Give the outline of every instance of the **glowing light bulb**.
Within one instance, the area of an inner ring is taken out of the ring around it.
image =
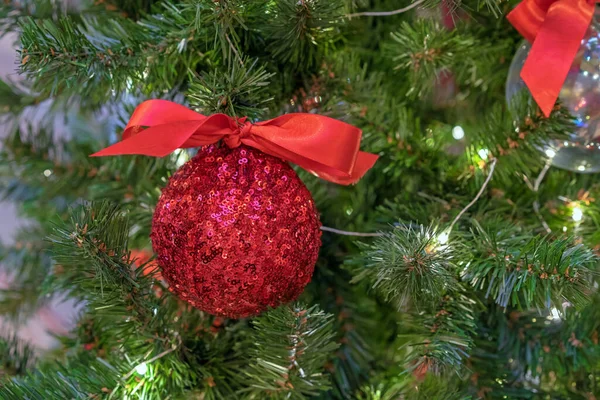
[[[479,155],[481,159],[486,160],[488,160],[487,159],[489,155],[489,150],[487,149],[480,149],[478,152]]]
[[[556,152],[552,149],[546,149],[545,152],[546,156],[551,159],[555,157],[556,156]]]
[[[449,232],[445,231],[446,232],[442,232],[437,238],[438,243],[441,245],[445,245],[448,243],[449,239]]]
[[[460,126],[455,126],[452,130],[452,135],[454,139],[459,140],[463,139],[465,135],[464,129]]]
[[[148,369],[148,367],[146,363],[145,362],[140,364],[134,370],[140,375],[144,375],[147,373]]]
[[[52,171],[50,169],[46,169],[45,171],[44,169],[43,175],[46,177],[50,177],[52,175]]]
[[[575,207],[574,209],[573,207],[572,217],[573,221],[578,222],[582,220],[583,216],[583,212],[579,207]]]

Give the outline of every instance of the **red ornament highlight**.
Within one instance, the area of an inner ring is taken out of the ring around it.
[[[285,161],[250,147],[243,145],[233,149],[213,146],[206,147],[174,174],[163,191],[153,218],[151,240],[163,275],[176,295],[195,307],[214,315],[243,318],[296,299],[311,279],[321,243],[320,223],[314,202],[309,192],[293,170]]]

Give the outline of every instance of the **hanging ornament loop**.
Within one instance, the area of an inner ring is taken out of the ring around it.
[[[351,125],[322,115],[299,113],[286,114],[271,120],[259,122],[253,124],[244,118],[236,119],[223,114],[205,116],[176,103],[164,100],[149,100],[139,105],[134,112],[123,134],[123,140],[96,153],[91,156],[108,156],[130,154],[139,154],[158,157],[166,156],[179,148],[188,148],[204,146],[223,140],[228,147],[235,148],[243,144],[287,161],[292,162],[326,180],[345,185],[356,183],[377,161],[378,155],[359,151],[360,142],[362,134],[361,130]]]
[[[510,23],[533,45],[521,72],[521,77],[529,89],[533,97],[543,112],[545,116],[549,116],[552,110],[579,48],[594,15],[596,1],[584,0],[523,0],[507,17]]]

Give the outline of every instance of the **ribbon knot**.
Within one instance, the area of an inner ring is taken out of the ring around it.
[[[532,47],[521,71],[521,77],[529,89],[533,97],[545,115],[549,116],[552,110],[591,22],[594,14],[596,0],[523,0],[507,17],[510,22],[528,41],[532,43]]]
[[[223,140],[228,147],[235,148],[243,144],[257,149],[267,154],[292,162],[324,179],[335,183],[347,185],[356,182],[373,166],[377,159],[377,155],[359,151],[362,131],[351,125],[322,115],[303,113],[286,114],[271,120],[252,123],[245,118],[235,119],[223,114],[205,116],[178,104],[163,100],[150,100],[138,105],[123,133],[123,140],[92,155],[93,156],[107,156],[129,154],[139,154],[160,157],[166,156],[178,148],[187,148],[204,146]]]
[[[242,143],[242,139],[248,137],[252,128],[252,122],[247,121],[247,117],[242,117],[237,120],[234,128],[232,133],[225,136],[223,140],[226,145],[230,148],[234,148],[239,147]],[[234,122],[233,118],[231,122]]]

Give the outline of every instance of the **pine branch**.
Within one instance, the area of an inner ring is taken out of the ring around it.
[[[80,207],[70,212],[71,220],[56,227],[54,233],[49,239],[54,260],[61,266],[59,273],[50,277],[47,286],[47,290],[69,291],[71,296],[86,299],[88,310],[94,310],[94,316],[99,321],[103,321],[118,334],[113,339],[119,338],[123,340],[132,335],[152,335],[150,322],[158,322],[155,318],[155,311],[161,303],[161,299],[155,295],[153,274],[145,274],[142,268],[134,268],[135,259],[131,261],[127,247],[130,229],[126,215],[119,206],[104,202]]]
[[[49,364],[43,368],[36,371],[23,378],[3,382],[0,386],[0,397],[7,400],[20,400],[25,398],[54,400],[65,399],[83,399],[92,396],[97,397],[105,395],[110,387],[114,386],[116,382],[117,371],[114,367],[99,359],[95,359],[85,359],[72,361],[63,366],[55,364]]]
[[[263,0],[219,0],[215,1],[198,1],[195,3],[196,11],[196,29],[199,30],[209,28],[208,36],[212,37],[211,47],[215,46],[215,51],[220,47],[222,59],[230,62],[233,58],[239,63],[242,59],[240,53],[246,49],[248,45],[243,39],[247,34],[250,28],[249,25],[257,22],[252,19],[257,15],[263,14],[267,9],[267,1]]]
[[[429,373],[438,375],[449,372],[454,372],[459,375],[464,375],[467,361],[474,346],[474,339],[477,335],[476,314],[476,302],[460,291],[451,289],[441,300],[438,306],[428,311],[425,315],[416,317],[414,323],[414,333],[401,334],[398,338],[404,341],[403,347],[407,352],[404,357],[407,371],[411,371],[414,375],[422,377]]]
[[[3,316],[17,321],[30,316],[46,302],[51,300],[51,296],[42,296],[40,284],[52,269],[52,263],[44,245],[34,249],[35,242],[31,241],[25,244],[20,242],[13,248],[0,247],[0,262],[3,267],[2,271],[7,287],[0,289],[0,312]]]
[[[461,386],[461,382],[455,379],[448,379],[448,377],[440,377],[428,376],[425,380],[405,391],[406,398],[417,400],[444,399],[449,400],[470,400],[474,398],[467,394]]]
[[[246,116],[255,119],[266,111],[265,104],[272,100],[267,93],[269,81],[273,74],[266,72],[264,67],[257,65],[258,61],[243,60],[241,65],[235,60],[229,60],[228,74],[218,70],[214,70],[210,73],[194,79],[191,83],[188,95],[191,104],[203,110],[206,114],[221,113],[240,118]]]
[[[509,9],[496,0],[448,0],[448,10],[455,10],[459,8],[462,8],[468,12],[470,10],[475,10],[479,12],[486,11],[490,13],[495,18],[501,19],[503,15],[509,12]]]
[[[0,338],[0,358],[1,362],[0,375],[12,377],[25,374],[29,369],[33,367],[37,360],[33,350],[30,345],[24,342],[15,335],[13,336]]]
[[[357,397],[358,400],[394,400],[398,399],[425,400],[437,399],[460,400],[470,400],[474,398],[468,395],[460,385],[460,381],[456,380],[449,380],[445,377],[437,377],[432,375],[425,377],[415,379],[408,375],[404,374],[399,376],[383,377],[379,383],[364,387]]]
[[[510,111],[499,105],[492,108],[481,122],[480,130],[473,130],[470,140],[473,146],[469,151],[473,163],[477,164],[482,162],[480,150],[485,149],[488,153],[487,158],[495,157],[500,161],[497,170],[498,177],[506,183],[514,181],[515,172],[529,176],[544,166],[546,160],[540,154],[540,148],[545,148],[548,143],[553,140],[566,140],[565,133],[576,130],[572,119],[563,107],[558,106],[549,118],[545,118],[526,92],[513,97],[510,104]]]
[[[578,307],[588,303],[590,292],[588,283],[598,258],[587,248],[568,239],[556,239],[552,242],[550,238],[525,235],[504,224],[501,228],[496,224],[487,229],[475,222],[475,228],[466,240],[476,249],[471,260],[462,272],[463,279],[475,288],[481,290],[502,307],[512,306],[517,307],[560,308],[565,300]]]
[[[105,13],[91,12],[78,18],[63,18],[56,22],[48,20],[38,21],[31,18],[22,19],[20,26],[22,31],[21,70],[34,78],[36,91],[46,94],[78,95],[87,104],[96,105],[118,97],[121,93],[134,91],[138,89],[145,93],[169,90],[184,83],[188,72],[200,72],[205,69],[204,60],[216,58],[214,51],[210,50],[216,41],[220,42],[224,61],[234,56],[240,62],[242,45],[239,32],[248,29],[245,20],[259,13],[264,5],[246,0],[188,0],[181,2],[163,1],[149,14],[139,10],[144,15],[137,23],[114,12],[112,6]]]
[[[21,70],[34,78],[34,89],[42,93],[54,95],[63,93],[70,96],[77,95],[87,104],[99,105],[137,87],[144,92],[169,90],[178,85],[188,70],[194,70],[205,55],[191,50],[189,44],[195,40],[205,43],[207,31],[197,32],[197,12],[194,1],[190,0],[180,5],[164,2],[160,8],[161,14],[151,15],[137,22],[112,13],[103,14],[93,13],[78,20],[71,18],[63,18],[55,22],[49,20],[37,21],[31,18],[21,20]]]
[[[36,104],[39,100],[38,98],[27,93],[21,88],[9,81],[4,81],[0,80],[0,119],[4,118],[4,114],[12,114],[14,115],[20,113],[25,107]]]
[[[593,372],[598,364],[598,315],[597,308],[593,304],[580,311],[568,306],[565,310],[552,309],[552,312],[522,311],[513,310],[509,312],[497,309],[490,313],[487,325],[482,331],[482,337],[478,339],[472,362],[473,374],[471,379],[480,392],[492,392],[499,395],[523,396],[532,391],[556,398],[588,397],[590,393],[596,393],[598,377]],[[499,381],[496,374],[500,371],[508,378]],[[572,377],[566,381],[556,377]]]
[[[392,337],[395,323],[391,306],[381,310],[375,299],[371,298],[362,287],[348,283],[351,277],[348,271],[337,265],[339,262],[334,255],[339,247],[333,244],[323,247],[322,260],[315,269],[312,281],[305,292],[305,297],[313,299],[319,299],[320,307],[326,312],[337,316],[333,322],[332,327],[336,333],[335,340],[339,345],[338,349],[331,356],[325,366],[333,386],[328,393],[330,398],[346,398],[352,396],[356,391],[368,378],[372,370],[376,356],[375,351],[377,344],[383,342]],[[371,319],[376,313],[385,317],[386,321]]]
[[[438,244],[439,232],[434,228],[411,228],[397,227],[374,241],[373,244],[363,246],[362,254],[357,258],[353,260],[353,264],[358,265],[352,282],[366,281],[387,300],[393,302],[400,310],[409,304],[419,308],[426,306],[439,301],[445,288],[455,284],[453,273],[455,269],[453,251],[451,247]]]
[[[80,282],[75,282],[80,289],[82,294],[92,294],[87,290],[92,289],[92,293],[102,296],[104,287],[119,290],[124,294],[140,288],[140,284],[136,280],[128,260],[127,249],[129,226],[126,218],[118,206],[112,206],[107,203],[100,203],[80,208],[71,212],[71,220],[69,224],[57,228],[55,234],[51,239],[53,255],[56,262],[65,267],[73,268],[71,275]],[[89,277],[76,269],[83,259],[87,261]]]
[[[286,398],[303,399],[329,387],[328,377],[323,372],[326,361],[337,347],[332,329],[332,316],[321,311],[315,306],[308,308],[300,304],[294,304],[276,309],[256,318],[253,322],[254,329],[251,334],[252,352],[253,358],[247,372],[252,387],[265,391],[275,398]]]
[[[101,21],[107,24],[104,29],[111,33],[103,38],[99,36],[106,32],[98,31],[92,36],[93,24],[98,24],[98,20],[86,19],[87,26],[78,26],[72,19],[64,18],[55,23],[49,20],[37,21],[27,17],[20,22],[21,36],[21,70],[35,78],[34,90],[54,96],[65,91],[73,92],[75,88],[80,95],[88,101],[104,101],[110,97],[113,91],[122,92],[126,90],[129,81],[139,81],[143,78],[142,73],[145,62],[144,48],[137,38],[142,32],[137,26],[124,20]],[[132,31],[136,32],[132,36],[128,36]]]
[[[501,23],[495,17],[488,20],[483,19],[477,23],[457,23],[453,29],[448,29],[439,23],[426,19],[417,20],[413,23],[403,22],[398,30],[391,34],[391,41],[384,44],[385,53],[399,74],[404,73],[407,81],[403,82],[408,98],[425,100],[422,105],[433,105],[436,88],[451,84],[457,92],[446,104],[438,104],[436,108],[443,107],[476,107],[478,112],[473,114],[462,109],[460,118],[476,118],[482,115],[482,110],[491,105],[499,102],[504,98],[496,97],[499,89],[504,90],[506,75],[500,61],[515,39],[509,36],[509,28]],[[492,40],[487,40],[486,35],[494,35]],[[497,33],[507,31],[504,35]]]
[[[411,87],[407,95],[422,96],[432,90],[434,84],[438,79],[438,74],[444,70],[452,71],[456,73],[468,69],[467,63],[474,59],[476,53],[481,54],[485,45],[477,40],[475,36],[462,34],[458,31],[449,31],[436,23],[426,20],[418,20],[411,24],[403,22],[399,30],[390,35],[394,43],[387,46],[388,53],[396,65],[395,69],[408,70],[411,82]]]
[[[413,382],[408,375],[396,374],[398,375],[390,377],[384,376],[377,376],[373,379],[373,383],[363,386],[357,394],[357,400],[393,400],[401,398],[409,389],[409,385]]]
[[[64,7],[60,7],[60,3],[52,0],[5,0],[0,5],[0,37],[10,32],[16,31],[19,25],[18,20],[24,17],[32,17],[38,19],[54,18],[59,15],[64,15],[66,11]]]
[[[44,128],[35,134],[16,130],[5,139],[0,155],[0,195],[21,204],[26,215],[40,219],[43,224],[49,226],[55,218],[66,213],[68,206],[80,198],[110,200],[124,205],[131,210],[132,222],[142,227],[133,238],[147,237],[154,206],[160,194],[159,187],[164,184],[163,178],[176,169],[178,162],[185,161],[187,154],[183,153],[162,159],[143,157],[119,157],[99,159],[88,156],[105,145],[92,137],[98,134],[91,131],[88,125],[77,130],[79,137],[68,141],[58,139],[54,140]]]
[[[340,38],[339,33],[339,26],[343,17],[343,2],[338,0],[327,1],[295,0],[284,0],[276,3],[272,12],[274,16],[264,28],[270,43],[267,50],[275,57],[290,68],[297,69],[310,69],[318,66],[323,56],[334,50]]]
[[[125,17],[138,20],[150,12],[155,4],[159,2],[159,0],[101,0],[96,2],[98,8],[103,7],[107,11],[117,11],[123,13]]]

